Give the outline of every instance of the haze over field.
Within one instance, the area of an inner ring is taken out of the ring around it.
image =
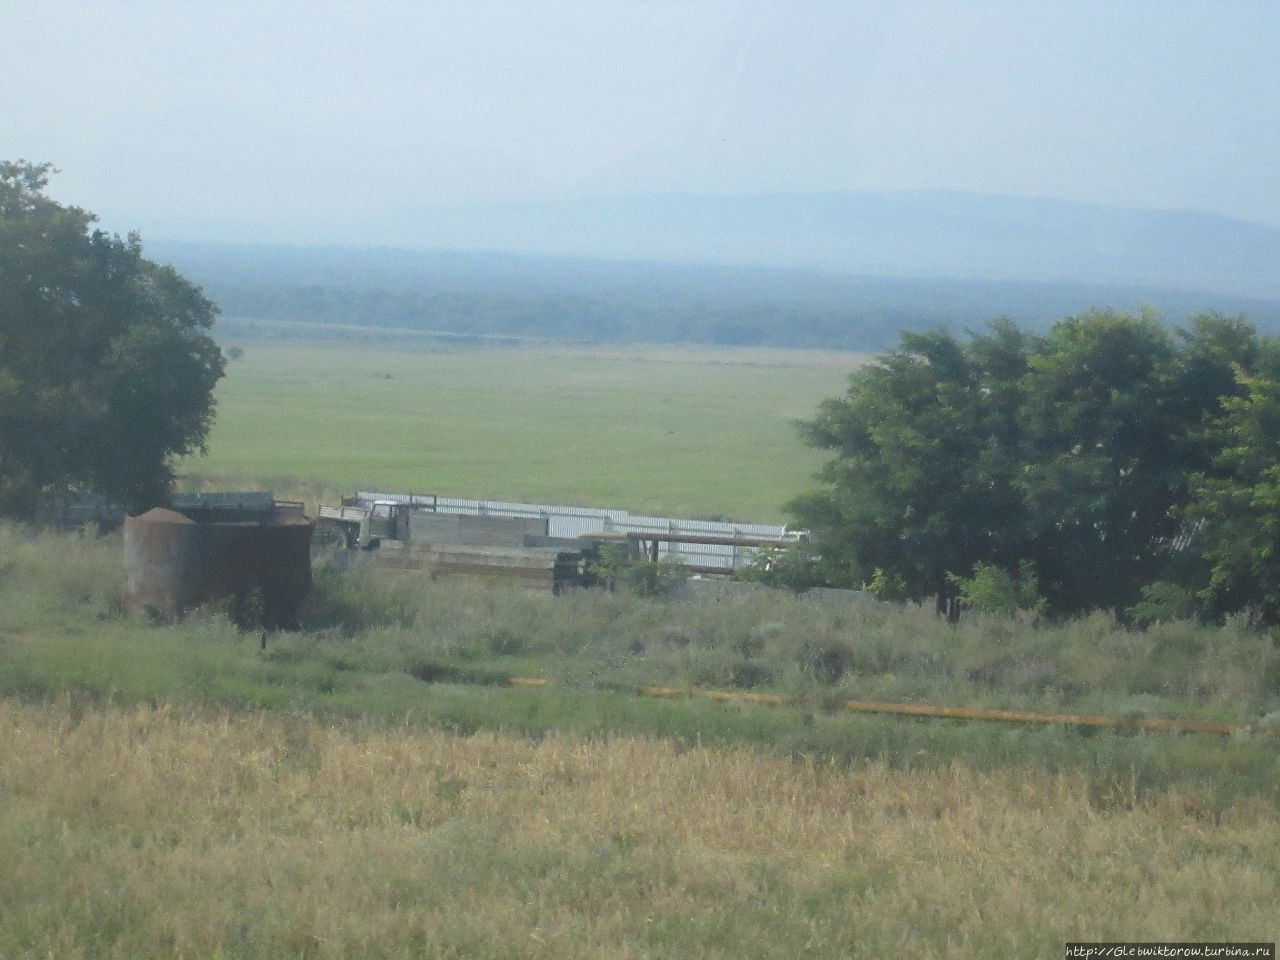
[[[395,244],[646,260],[819,269],[864,275],[1152,286],[1254,297],[1280,298],[1280,227],[1197,212],[1136,209],[1067,201],[945,191],[897,192],[785,193],[749,195],[669,194],[587,200],[435,205],[396,211],[376,221],[353,220],[344,227],[343,235],[376,237]]]
[[[171,264],[200,285],[223,307],[218,333],[226,341],[260,336],[302,338],[355,336],[354,327],[385,342],[401,333],[424,333],[449,339],[499,336],[508,339],[826,348],[875,352],[893,345],[902,329],[978,327],[1000,314],[1034,330],[1093,306],[1133,312],[1151,306],[1176,325],[1203,311],[1244,312],[1263,329],[1280,330],[1280,301],[1158,287],[1115,284],[883,276],[771,267],[570,258],[471,251],[415,251],[389,248],[315,247],[160,242],[148,244],[149,255]]]
[[[155,1],[122,5],[9,2],[0,13],[11,71],[40,79],[0,105],[0,155],[55,161],[64,171],[53,191],[100,213],[106,227],[155,239],[486,249],[524,253],[820,269],[868,275],[1146,286],[1255,298],[1280,298],[1280,63],[1274,55],[1280,7],[1268,2],[1150,4],[888,3],[552,3],[174,4]]]

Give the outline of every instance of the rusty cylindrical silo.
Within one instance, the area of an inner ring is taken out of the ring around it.
[[[127,582],[125,604],[129,611],[145,611],[166,619],[180,618],[199,604],[230,598],[239,612],[253,608],[252,616],[268,628],[295,626],[299,603],[311,588],[310,543],[313,524],[304,518],[285,518],[262,522],[196,522],[178,512],[157,508],[124,521],[124,560]]]

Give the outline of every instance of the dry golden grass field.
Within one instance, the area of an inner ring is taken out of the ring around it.
[[[1189,797],[1172,791],[1139,803],[1123,792],[1099,797],[1082,776],[1033,771],[979,775],[960,764],[925,772],[893,771],[876,762],[841,767],[643,739],[516,738],[489,732],[461,737],[424,729],[329,726],[301,716],[163,707],[76,707],[66,700],[41,706],[0,701],[0,954],[6,958],[375,958],[870,957],[1057,958],[1064,940],[1273,939],[1280,914],[1280,823],[1274,803],[1254,797],[1208,815]]]

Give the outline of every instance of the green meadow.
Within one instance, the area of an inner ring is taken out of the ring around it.
[[[552,596],[458,579],[320,562],[296,633],[241,632],[215,603],[172,625],[124,614],[120,533],[56,534],[0,523],[0,958],[500,958],[1059,957],[1064,940],[1274,940],[1279,873],[1280,646],[1244,621],[1213,627],[1173,621],[1135,632],[1100,614],[1063,623],[972,615],[952,626],[925,607],[764,591],[675,599],[593,589]],[[252,342],[228,367],[209,455],[182,465],[188,486],[271,488],[314,501],[360,486],[616,506],[681,514],[776,519],[824,458],[800,443],[791,422],[843,387],[855,354],[576,347],[426,349]],[[1254,726],[1230,736],[1149,734],[1130,724],[1104,731],[863,715],[839,709],[846,699],[1230,721]],[[784,695],[789,706],[636,696],[646,685]]]
[[[704,348],[456,347],[250,342],[217,389],[218,410],[207,456],[191,458],[179,467],[186,485],[194,487],[268,487],[312,499],[359,488],[613,507],[678,516],[725,516],[743,520],[782,521],[785,502],[806,488],[824,456],[802,444],[791,421],[811,415],[820,398],[843,392],[849,371],[863,358],[849,353]]]
[[[1065,940],[1273,940],[1280,887],[1275,737],[1260,732],[1225,737],[1023,727],[846,714],[829,702],[845,696],[1274,722],[1280,715],[1280,649],[1241,623],[1212,629],[1178,622],[1134,634],[1099,616],[1057,626],[973,617],[954,627],[924,609],[863,602],[833,607],[774,593],[720,601],[667,601],[599,590],[553,596],[367,568],[340,574],[320,564],[301,632],[267,637],[237,631],[214,606],[177,625],[123,616],[119,535],[44,535],[3,523],[0,549],[0,957],[112,960],[139,958],[619,958],[928,957],[988,960],[1060,956]],[[797,707],[638,698],[627,689],[637,682],[786,693],[805,698]],[[506,687],[498,679],[515,674],[546,678],[546,687]]]

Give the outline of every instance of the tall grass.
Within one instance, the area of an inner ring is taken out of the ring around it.
[[[180,707],[75,709],[66,701],[38,707],[0,701],[0,955],[7,958],[274,957],[312,958],[525,957],[1057,957],[1065,940],[1274,940],[1280,889],[1280,822],[1274,802],[1254,798],[1205,816],[1194,797],[1168,791],[1139,804],[1124,788],[1102,803],[1080,774],[977,773],[959,764],[905,773],[875,761],[850,767],[635,738],[594,741],[555,735],[534,740],[484,733],[462,738],[410,726],[326,725],[291,714],[207,712]]]
[[[1104,614],[1036,628],[1017,620],[975,616],[951,626],[924,608],[851,600],[847,605],[816,603],[778,591],[725,600],[671,602],[591,590],[553,598],[455,581],[434,584],[417,575],[360,570],[345,574],[322,570],[306,620],[312,632],[285,643],[306,646],[340,635],[353,639],[352,648],[382,657],[533,674],[578,687],[656,684],[767,689],[820,699],[865,698],[1045,709],[1096,710],[1252,721],[1280,708],[1280,649],[1273,636],[1236,623],[1213,629],[1186,622],[1162,623],[1141,632],[1124,628]]]
[[[92,528],[72,534],[39,531],[0,521],[0,631],[11,633],[32,629],[47,629],[51,624],[63,628],[95,621],[107,621],[120,617],[124,578],[120,555],[121,543],[118,536],[102,537]]]
[[[823,705],[844,699],[878,699],[1046,710],[1063,709],[1252,722],[1280,710],[1277,683],[1279,654],[1271,638],[1234,626],[1217,629],[1170,623],[1142,633],[1122,630],[1102,616],[1040,629],[1012,621],[973,619],[953,628],[924,610],[875,604],[823,605],[781,594],[762,594],[729,601],[661,601],[596,591],[551,597],[458,581],[432,582],[416,574],[320,569],[301,632],[271,636],[265,652],[212,609],[183,624],[158,626],[119,615],[119,541],[31,534],[0,526],[7,567],[0,584],[0,693],[39,703],[69,695],[76,702],[175,703],[306,712],[314,717],[404,723],[464,733],[490,729],[537,737],[553,733],[668,736],[687,744],[749,745],[787,757],[826,757],[850,764],[875,759],[901,769],[941,768],[956,759],[990,772],[1015,767],[1084,771],[1101,796],[1127,784],[1144,796],[1170,787],[1203,794],[1216,810],[1250,794],[1270,795],[1276,784],[1276,739],[1082,732],[850,715]],[[782,708],[683,701],[641,701],[627,691],[642,684],[778,691],[810,705]],[[509,675],[542,676],[553,684],[535,691],[493,685]]]
[[[123,617],[118,538],[41,534],[0,526],[0,958],[270,957],[330,958],[489,957],[1059,956],[1063,940],[1274,939],[1280,879],[1277,739],[1170,736],[914,721],[826,711],[823,699],[852,696],[1041,707],[1087,705],[1121,711],[1253,720],[1278,708],[1274,641],[1234,624],[1217,630],[1177,623],[1133,633],[1100,616],[1038,629],[1012,621],[973,619],[953,628],[926,611],[873,604],[825,605],[764,593],[722,602],[657,600],[595,591],[552,597],[406,574],[320,569],[301,632],[271,636],[266,652],[212,608],[174,626]],[[802,708],[637,699],[624,690],[636,682],[751,687],[811,698]],[[489,682],[516,673],[553,679],[545,689],[508,688]]]

